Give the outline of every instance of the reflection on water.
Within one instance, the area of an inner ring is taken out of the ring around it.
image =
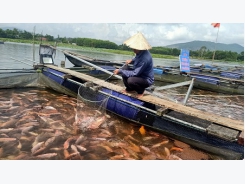
[[[5,42],[5,44],[0,44],[0,63],[3,63],[5,67],[9,67],[13,68],[17,67],[21,68],[26,67],[24,68],[29,68],[29,66],[11,59],[9,58],[11,57],[27,62],[31,63],[32,64],[31,60],[39,61],[39,44],[35,44],[35,51],[33,55],[33,44],[13,43],[9,42]],[[108,60],[113,61],[123,61],[127,59],[131,59],[134,56],[132,51],[132,55],[122,55],[97,51],[96,48],[91,48],[91,51],[87,50],[66,48],[62,48],[58,46],[57,48],[59,49],[66,50],[71,50],[71,51],[86,55],[93,58]],[[179,66],[179,60],[177,59],[165,59],[153,58],[154,65],[171,66]],[[214,64],[220,66],[239,66],[242,64],[233,62],[234,63],[226,63],[222,62],[222,63],[214,61],[215,62],[209,61],[204,61],[193,59],[191,59],[190,62],[192,64]],[[61,51],[57,50],[56,54],[55,55],[54,61],[56,65],[60,66],[61,61],[65,61],[65,66],[67,67],[71,67],[73,66]],[[34,59],[33,57],[34,54]],[[28,59],[30,60],[25,60]]]

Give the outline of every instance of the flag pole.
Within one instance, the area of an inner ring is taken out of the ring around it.
[[[216,40],[214,48],[214,51],[212,59],[212,65],[214,60],[216,49],[216,45],[219,31],[219,27],[218,26],[217,37],[216,35]]]

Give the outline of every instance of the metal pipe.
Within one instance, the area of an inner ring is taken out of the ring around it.
[[[190,95],[191,91],[193,87],[195,78],[192,78],[191,84],[190,85],[188,89],[188,91],[185,97],[183,104],[186,105],[188,99]]]

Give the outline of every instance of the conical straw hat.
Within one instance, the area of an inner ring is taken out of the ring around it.
[[[142,50],[148,50],[152,48],[148,42],[147,41],[143,34],[140,32],[138,32],[138,33],[134,35],[122,43],[133,49]]]

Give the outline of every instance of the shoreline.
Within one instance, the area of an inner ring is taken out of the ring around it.
[[[86,47],[78,46],[70,44],[63,43],[59,43],[58,42],[57,47],[64,48],[75,49],[79,50],[94,51],[99,52],[112,53],[116,54],[132,56],[134,54],[129,51],[119,50],[106,49],[100,48]],[[195,60],[202,62],[200,61],[209,62],[213,62],[221,64],[232,64],[242,66],[244,66],[244,62],[233,62],[229,61],[217,60],[212,61],[212,60],[203,59],[191,57],[189,58]],[[152,54],[151,54],[153,58],[160,59],[166,59],[175,60],[179,60],[179,57],[172,56],[168,55]],[[33,44],[31,41],[27,40],[17,40],[0,38],[6,43],[14,43],[31,44],[31,45]],[[47,42],[37,43],[37,41],[35,41],[35,45],[45,44],[50,45],[55,47],[55,43],[51,42]]]

